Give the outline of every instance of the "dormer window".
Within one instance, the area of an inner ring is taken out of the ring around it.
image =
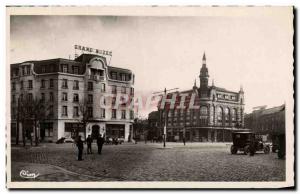
[[[26,66],[26,75],[30,75],[30,66]]]
[[[126,81],[126,74],[121,74],[121,81]]]
[[[65,63],[64,65],[63,63],[62,68],[63,73],[68,73],[68,67]]]
[[[46,73],[46,65],[43,65],[41,68],[42,73]]]
[[[73,74],[79,74],[79,67],[77,66],[73,66]]]
[[[113,80],[114,78],[116,81],[117,77],[117,73],[115,72],[111,72],[111,76]]]

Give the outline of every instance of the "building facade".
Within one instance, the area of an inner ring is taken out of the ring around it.
[[[164,105],[162,99],[158,105],[160,133],[163,134],[163,129],[166,124],[167,133],[166,133],[168,141],[181,141],[184,136],[187,141],[214,141],[212,142],[221,141],[231,141],[231,131],[237,128],[243,128],[244,124],[244,92],[242,88],[237,92],[215,86],[213,82],[211,86],[208,85],[209,79],[208,69],[206,65],[206,57],[204,53],[202,61],[202,65],[199,76],[200,82],[200,87],[196,87],[196,82],[191,90],[169,93],[166,96],[166,101]],[[172,99],[174,102],[174,107],[172,107]]]
[[[17,133],[22,140],[22,130],[26,131],[27,137],[29,133],[34,132],[31,125],[26,126],[17,119],[19,115],[18,106],[19,102],[25,99],[42,99],[45,103],[45,110],[48,116],[39,125],[38,136],[41,141],[55,141],[62,137],[73,137],[77,130],[82,136],[85,134],[90,134],[94,136],[100,133],[109,136],[119,137],[128,140],[132,131],[132,126],[134,114],[134,110],[131,106],[127,106],[134,96],[134,75],[132,70],[114,67],[107,64],[106,57],[90,54],[83,54],[73,60],[63,59],[59,58],[46,60],[24,62],[11,65],[11,131],[12,139]],[[84,114],[87,114],[88,121],[86,127],[83,126],[82,121]]]
[[[285,106],[283,103],[283,105],[275,107],[269,108],[267,110],[266,106],[256,107],[256,108],[252,113],[246,114],[245,115],[245,127],[252,130],[254,132],[261,135],[265,135],[267,136],[267,140],[272,140],[273,142],[275,137],[279,135],[284,135],[285,133]]]

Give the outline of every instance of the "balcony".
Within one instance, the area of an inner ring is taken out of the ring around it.
[[[96,75],[89,75],[89,77],[87,77],[91,80],[98,81],[104,81],[105,77],[104,79],[104,76]]]

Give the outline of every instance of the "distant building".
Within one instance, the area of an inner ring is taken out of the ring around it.
[[[114,67],[108,65],[105,57],[97,55],[87,54],[83,54],[74,60],[62,59],[61,58],[35,61],[28,61],[11,65],[11,131],[12,139],[17,133],[18,101],[28,97],[43,99],[48,107],[47,113],[48,117],[44,122],[40,123],[40,127],[38,137],[43,141],[55,141],[62,137],[73,137],[76,130],[83,136],[85,130],[87,134],[97,135],[99,133],[104,133],[108,136],[123,137],[126,141],[132,132],[132,126],[134,114],[133,110],[123,104],[119,106],[115,106],[117,94],[127,95],[131,100],[134,96],[134,75],[131,70]],[[79,103],[85,101],[89,117],[88,125],[85,129],[80,122],[81,115],[80,110]],[[22,130],[25,130],[27,137],[32,131],[32,125],[23,125],[19,121],[20,139],[22,139]],[[100,99],[104,99],[102,104],[112,104],[111,108],[100,106]],[[109,94],[110,98],[100,98]]]
[[[168,102],[163,106],[161,100],[158,105],[160,134],[161,136],[166,121],[167,128],[167,141],[181,141],[184,135],[187,141],[231,141],[231,131],[238,127],[241,128],[244,126],[244,92],[242,88],[237,92],[215,86],[213,81],[211,86],[208,85],[209,79],[208,69],[206,65],[206,57],[204,53],[202,61],[202,66],[199,77],[200,81],[200,87],[196,87],[196,82],[191,90],[169,93],[167,95],[167,99],[172,99],[173,95],[177,95],[175,102],[175,107],[172,109],[172,103]],[[181,103],[187,106],[184,108],[179,108]],[[196,108],[190,108],[191,101]],[[167,116],[167,120],[165,120],[166,114]],[[182,95],[186,96],[185,99]]]
[[[281,134],[285,134],[285,106],[283,103],[283,105],[275,107],[269,108],[267,110],[266,106],[257,107],[253,112],[249,114],[245,114],[245,127],[254,131],[255,133],[263,135],[267,135],[269,140],[270,140],[275,136]]]

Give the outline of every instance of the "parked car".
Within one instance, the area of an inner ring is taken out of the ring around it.
[[[64,143],[74,143],[74,139],[70,138],[65,138],[64,141]]]
[[[56,144],[69,143],[74,143],[74,139],[68,137],[66,138],[67,137],[63,137],[59,139],[56,141]]]
[[[246,131],[241,131],[237,132],[233,132],[232,135],[233,144],[230,149],[232,155],[233,154],[237,154],[238,151],[243,151],[246,155],[250,153],[250,149],[251,143],[254,147],[254,153],[258,151],[264,151],[265,154],[268,154],[270,151],[270,145],[263,142],[262,143],[262,139],[259,136],[252,132]]]

